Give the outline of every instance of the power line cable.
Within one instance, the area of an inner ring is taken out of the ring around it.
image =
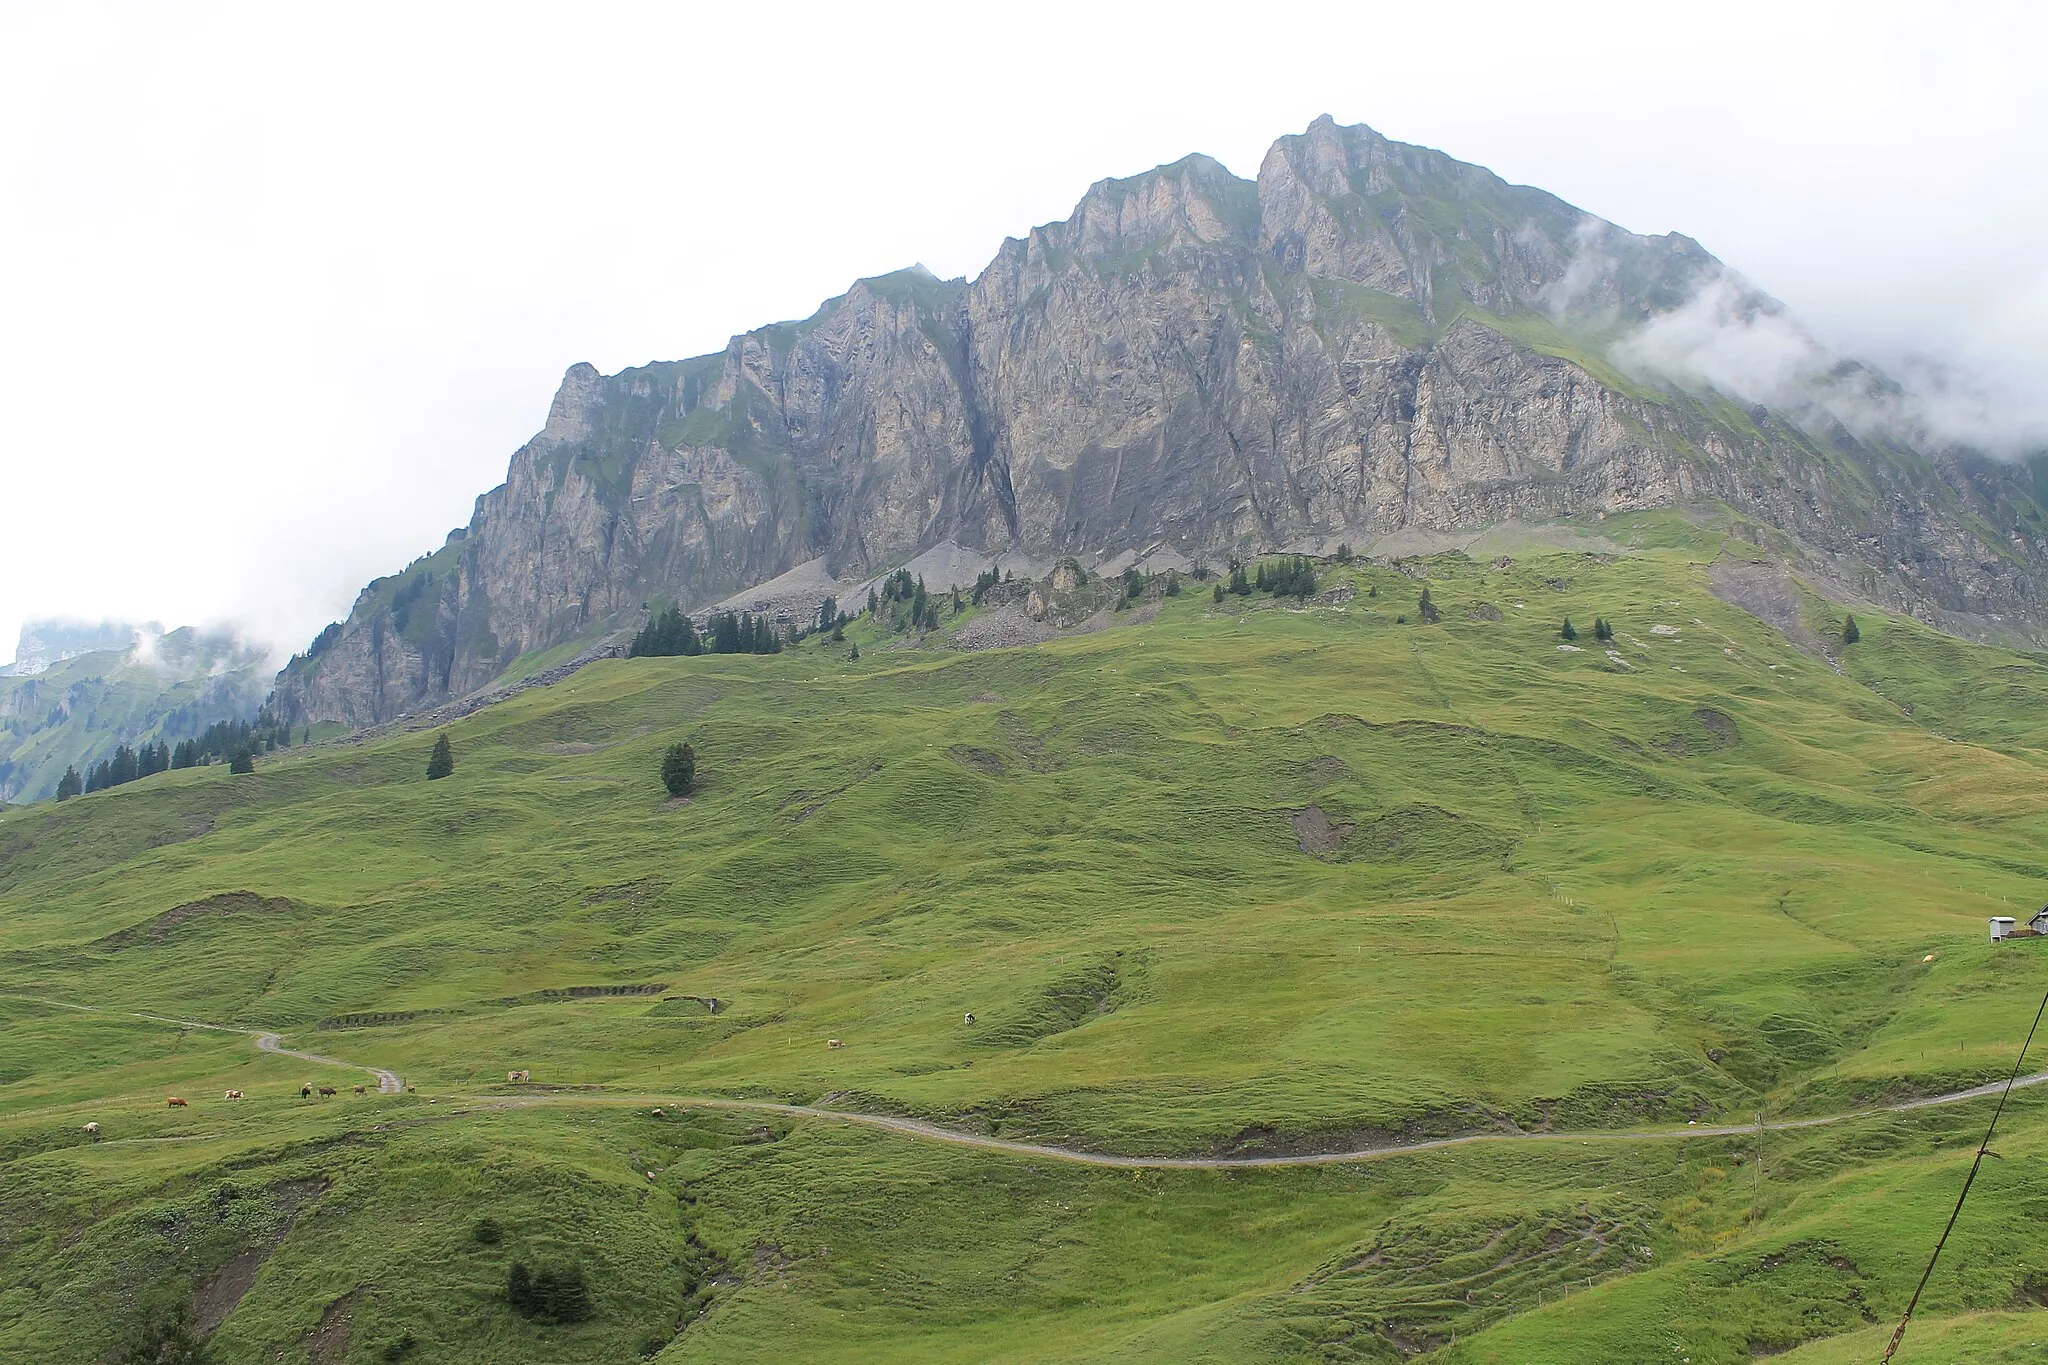
[[[1889,1365],[1902,1342],[1913,1314],[1930,1278],[1947,1239],[1955,1226],[1984,1158],[1989,1152],[1989,1145],[2044,1014],[2048,1014],[2048,994],[2044,994],[2040,1007],[2006,1084],[1948,1222],[1940,1236],[1909,1304],[1882,1357],[1881,1365]]]

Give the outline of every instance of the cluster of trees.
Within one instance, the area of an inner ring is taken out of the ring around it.
[[[727,612],[710,618],[706,625],[710,652],[725,653],[776,654],[784,647],[781,633],[773,628],[765,615],[757,616]]]
[[[162,772],[196,767],[225,759],[234,774],[254,772],[253,754],[290,746],[292,729],[261,716],[257,721],[217,721],[198,737],[182,739],[173,745],[167,741],[145,742],[137,748],[119,745],[112,756],[89,766],[82,776],[75,767],[68,767],[58,784],[55,797],[60,801],[117,786]]]
[[[922,632],[937,629],[940,622],[940,613],[935,599],[928,592],[921,575],[913,579],[907,570],[899,569],[884,580],[879,598],[872,588],[869,593],[868,608],[869,615],[879,621],[886,617],[890,628]],[[952,596],[956,611],[962,607],[956,591]]]
[[[704,646],[689,617],[680,611],[679,606],[672,604],[664,610],[651,616],[629,646],[628,657],[661,657],[696,656],[703,652]]]
[[[515,1261],[508,1269],[507,1297],[512,1307],[524,1317],[547,1323],[572,1323],[588,1320],[593,1314],[593,1302],[581,1265],[529,1267],[524,1261]]]
[[[1604,618],[1596,616],[1593,628],[1593,635],[1595,640],[1602,643],[1610,642],[1615,637],[1610,623],[1606,622]],[[1571,642],[1579,638],[1579,633],[1567,615],[1564,619],[1559,633],[1561,638]]]
[[[709,618],[701,636],[688,617],[674,604],[652,616],[628,647],[628,657],[659,657],[694,656],[706,653],[735,653],[778,654],[784,646],[784,634],[770,623],[766,616],[727,612]]]
[[[1257,591],[1270,593],[1277,597],[1293,596],[1304,600],[1317,591],[1317,579],[1312,561],[1304,556],[1289,556],[1259,566],[1253,585]]]
[[[981,605],[987,593],[1003,581],[996,568],[992,567],[978,575],[970,594],[970,602],[976,606]]]
[[[1226,580],[1214,589],[1214,600],[1220,603],[1226,591],[1241,596],[1250,596],[1254,591],[1269,593],[1277,597],[1293,596],[1305,600],[1317,591],[1318,583],[1313,561],[1304,556],[1287,556],[1259,564],[1254,574],[1248,575],[1242,561],[1232,560]]]
[[[1122,576],[1125,602],[1133,601],[1141,597],[1154,577],[1142,572],[1133,564],[1125,569]],[[1177,571],[1168,570],[1165,576],[1165,585],[1162,591],[1165,596],[1178,596],[1182,591]]]
[[[175,1301],[150,1313],[139,1325],[114,1359],[120,1365],[210,1365],[214,1358],[204,1338],[195,1331],[182,1301]]]
[[[830,639],[836,642],[844,640],[844,627],[850,618],[840,610],[835,596],[824,597],[819,606],[816,619],[816,630],[830,632]]]

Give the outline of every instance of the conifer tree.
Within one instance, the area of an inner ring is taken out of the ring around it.
[[[670,745],[664,752],[661,767],[661,775],[664,785],[671,797],[680,797],[688,794],[694,785],[695,769],[694,749],[688,743]]]
[[[856,661],[860,658],[860,653],[856,642],[852,647],[848,656],[849,662]]]
[[[1613,632],[1611,626],[1601,617],[1596,616],[1596,620],[1594,624],[1594,638],[1600,642],[1607,642],[1613,640]]]
[[[119,1365],[207,1365],[213,1358],[204,1340],[194,1334],[182,1302],[169,1308],[152,1313],[116,1359]]]
[[[1860,642],[1860,633],[1852,613],[1846,616],[1842,637],[1844,644],[1854,644]]]
[[[1213,601],[1217,604],[1223,604],[1226,594],[1224,585],[1218,582],[1213,589]]]
[[[1563,621],[1559,636],[1567,641],[1575,641],[1578,637],[1578,633],[1567,616]]]
[[[1420,622],[1427,624],[1434,624],[1440,622],[1440,612],[1433,602],[1428,587],[1422,589],[1418,604],[1418,618]]]
[[[83,791],[83,781],[75,767],[69,765],[56,788],[56,800],[60,802],[81,795]]]
[[[436,780],[451,775],[454,770],[455,764],[450,743],[445,731],[438,735],[431,752],[426,771],[427,780]]]
[[[229,773],[237,775],[253,774],[255,770],[252,752],[245,747],[237,750],[231,757],[229,763]]]

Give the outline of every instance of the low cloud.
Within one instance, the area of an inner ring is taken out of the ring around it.
[[[1636,378],[1694,393],[1712,390],[1748,404],[1762,405],[1822,435],[1843,427],[1863,440],[1903,442],[1921,449],[1965,445],[2001,458],[2017,458],[2048,447],[2048,409],[1950,361],[1922,355],[1893,358],[1888,372],[1842,353],[1813,336],[1779,303],[1738,273],[1706,257],[1693,274],[1681,302],[1626,327],[1606,345],[1609,359]],[[1617,229],[1596,220],[1581,226],[1567,270],[1539,294],[1539,302],[1563,323],[1610,334],[1620,319],[1615,281],[1624,277]]]

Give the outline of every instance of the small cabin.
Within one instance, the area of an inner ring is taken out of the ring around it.
[[[2016,926],[2016,920],[2009,916],[1994,916],[1989,918],[1989,937],[1992,942],[1997,942],[2012,936]]]

